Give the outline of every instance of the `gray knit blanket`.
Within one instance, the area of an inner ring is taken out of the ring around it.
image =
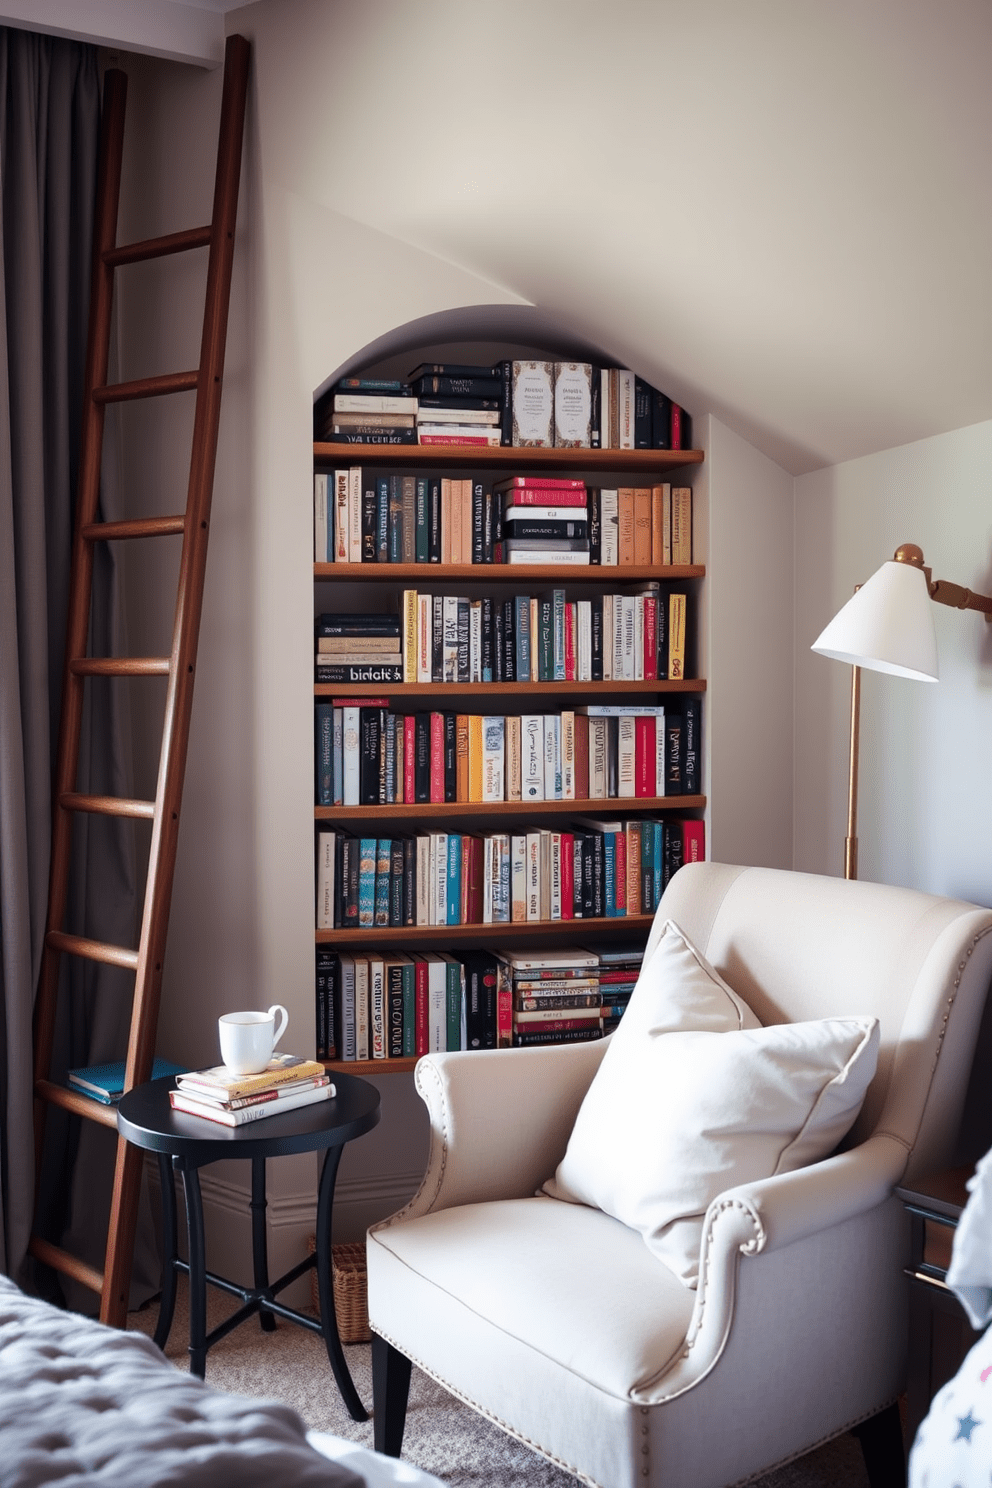
[[[0,1275],[0,1488],[36,1488],[49,1484],[64,1488],[164,1488],[168,1485],[203,1488],[362,1488],[365,1479],[317,1454],[306,1442],[304,1424],[296,1413],[282,1404],[230,1396],[174,1368],[145,1335],[119,1332],[24,1295],[9,1279]]]

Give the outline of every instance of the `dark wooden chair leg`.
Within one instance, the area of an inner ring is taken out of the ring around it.
[[[853,1429],[853,1434],[859,1439],[869,1482],[872,1488],[906,1488],[906,1462],[901,1420],[898,1403],[893,1404]]]
[[[392,1457],[399,1457],[403,1438],[412,1365],[410,1361],[383,1338],[372,1332],[372,1357],[374,1446],[376,1450]]]

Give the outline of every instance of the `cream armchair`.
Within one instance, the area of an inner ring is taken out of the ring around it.
[[[729,1189],[711,1204],[704,1223],[698,1289],[689,1291],[646,1247],[640,1235],[595,1209],[534,1195],[562,1159],[579,1105],[603,1055],[604,1044],[430,1056],[419,1062],[415,1080],[431,1116],[431,1153],[424,1183],[405,1210],[370,1231],[367,1246],[377,1448],[400,1453],[411,1361],[494,1422],[583,1481],[604,1488],[726,1488],[859,1425],[872,1484],[899,1481],[897,1412],[905,1364],[907,1232],[893,1184],[947,1162],[953,1147],[992,965],[992,911],[907,890],[770,870],[699,864],[681,869],[663,896],[648,955],[664,919],[674,919],[765,1025],[856,1013],[879,1017],[880,1060],[860,1115],[841,1151],[809,1168]]]

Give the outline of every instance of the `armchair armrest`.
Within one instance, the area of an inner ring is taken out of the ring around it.
[[[555,1170],[564,1153],[579,1107],[607,1046],[608,1039],[585,1044],[424,1055],[415,1068],[416,1089],[429,1108],[431,1129],[430,1153],[425,1177],[416,1195],[394,1219],[410,1219],[436,1210],[469,1203],[530,1196]]]
[[[822,1234],[832,1227],[882,1206],[903,1174],[908,1154],[902,1142],[878,1133],[863,1144],[806,1168],[730,1188],[711,1203],[705,1218],[701,1248],[699,1280],[693,1314],[680,1356],[656,1380],[647,1381],[637,1397],[645,1405],[673,1398],[697,1383],[717,1362],[727,1342],[733,1322],[739,1256],[756,1258]]]

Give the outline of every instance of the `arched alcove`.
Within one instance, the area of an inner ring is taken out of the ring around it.
[[[577,336],[564,322],[536,306],[504,304],[464,306],[413,319],[355,351],[323,380],[313,393],[315,402],[343,377],[360,373],[376,377],[404,379],[417,361],[431,361],[489,365],[503,359],[528,358],[586,361],[598,365],[619,365],[618,359],[602,348]]]

